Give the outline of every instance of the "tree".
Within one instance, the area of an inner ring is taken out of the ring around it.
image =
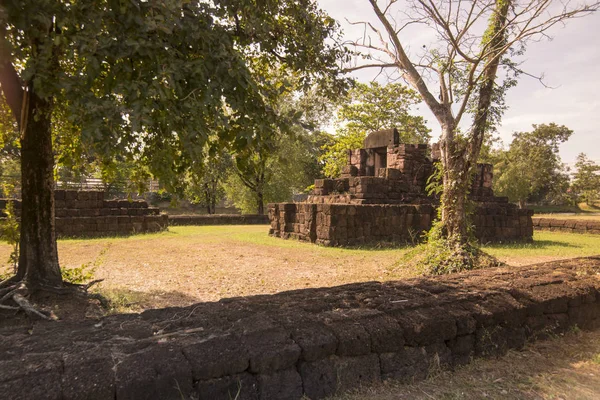
[[[420,101],[416,92],[402,84],[392,83],[383,86],[377,82],[372,82],[368,84],[357,83],[339,107],[337,111],[337,126],[336,133],[331,142],[325,146],[322,160],[325,164],[324,170],[326,177],[338,177],[342,167],[347,164],[347,150],[361,148],[367,134],[374,131],[396,127],[400,135],[400,141],[404,143],[428,143],[430,138],[429,131],[422,117],[410,115],[410,108],[414,106]]]
[[[564,167],[558,154],[560,144],[566,142],[573,132],[565,126],[559,126],[554,123],[549,124],[533,125],[533,132],[518,132],[513,134],[513,140],[508,150],[500,152],[494,165],[495,172],[494,189],[497,194],[508,197],[510,201],[518,202],[520,207],[524,207],[527,200],[533,197],[540,199],[550,195],[556,186],[564,188],[563,182],[568,181],[568,176],[564,171]]]
[[[365,37],[353,43],[365,56],[365,61],[347,69],[352,70],[371,68],[395,72],[415,90],[437,119],[441,129],[440,141],[443,191],[440,208],[441,218],[434,228],[436,234],[428,237],[444,241],[455,259],[465,259],[466,268],[470,267],[473,249],[469,243],[467,209],[467,195],[473,170],[479,158],[479,154],[486,135],[498,122],[505,108],[504,92],[516,84],[515,76],[523,71],[510,57],[522,54],[530,41],[547,37],[550,28],[571,18],[585,15],[597,10],[598,2],[576,4],[534,0],[519,2],[512,0],[474,0],[470,1],[414,0],[408,2],[409,7],[400,12],[397,8],[399,1],[387,0],[382,7],[377,0],[369,0],[381,27],[365,22]],[[432,30],[437,37],[437,46],[421,48],[420,54],[410,54],[405,39],[406,30],[416,25]],[[463,121],[470,116],[470,124]],[[401,20],[402,15],[407,15],[406,20]]]
[[[330,86],[341,87],[346,83],[337,78],[338,60],[344,53],[335,43],[337,25],[310,0],[231,1],[191,2],[183,0],[137,1],[2,0],[0,11],[0,87],[20,132],[22,187],[21,249],[17,275],[3,285],[13,285],[15,281],[23,281],[30,290],[48,287],[63,288],[54,229],[53,170],[52,132],[60,119],[57,110],[65,108],[64,116],[77,130],[82,142],[100,154],[125,154],[148,166],[153,174],[169,181],[200,155],[199,150],[213,131],[227,132],[224,128],[232,118],[241,123],[247,118],[255,118],[270,124],[274,116],[265,105],[258,83],[247,68],[246,59],[251,55],[271,63],[275,60],[299,74],[305,85],[326,81]],[[245,147],[247,137],[224,133],[218,140],[218,146]]]
[[[600,166],[589,159],[587,157],[584,153],[579,153],[575,166],[576,171],[574,175],[574,179],[572,185],[573,190],[579,197],[583,201],[588,205],[593,206],[596,201],[600,198]]]
[[[274,148],[264,160],[265,162],[260,172],[256,172],[255,181],[260,178],[260,184],[257,191],[257,186],[251,185],[241,179],[239,172],[231,174],[224,185],[227,201],[244,213],[264,213],[264,204],[291,201],[293,196],[302,192],[318,178],[319,171],[314,169],[315,159],[313,151],[317,148],[313,140],[318,139],[318,135],[306,133],[303,134],[280,136]],[[253,175],[246,175],[245,180],[249,178]]]
[[[223,185],[228,176],[232,170],[232,162],[231,157],[225,150],[213,155],[208,155],[198,164],[193,164],[186,175],[186,179],[184,193],[184,197],[192,203],[204,206],[208,214],[216,214],[216,204],[224,199],[225,193]]]

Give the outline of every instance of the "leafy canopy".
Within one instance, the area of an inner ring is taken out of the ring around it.
[[[573,182],[572,187],[581,200],[585,202],[589,205],[594,205],[594,202],[600,199],[600,166],[589,159],[587,157],[584,153],[579,153],[575,166],[576,170]]]
[[[200,159],[207,138],[216,131],[220,136],[213,143],[218,149],[230,144],[241,149],[256,138],[249,131],[228,129],[233,119],[239,125],[250,119],[270,125],[275,117],[264,100],[268,90],[248,68],[248,60],[253,58],[284,65],[296,74],[302,85],[320,84],[334,91],[342,89],[346,82],[338,77],[338,60],[346,54],[336,43],[338,25],[318,8],[313,0],[273,0],[257,2],[252,0],[218,0],[210,2],[179,0],[122,1],[114,0],[5,0],[0,11],[0,28],[4,33],[1,45],[6,55],[2,68],[13,67],[18,74],[20,87],[30,82],[38,96],[53,101],[53,126],[60,148],[65,163],[82,162],[81,153],[93,151],[108,159],[115,154],[127,155],[130,159],[149,166],[152,173],[170,181],[192,161]]]
[[[374,131],[396,127],[400,135],[400,141],[404,143],[428,143],[430,138],[429,131],[422,117],[409,114],[411,108],[419,103],[420,99],[415,91],[401,84],[393,83],[382,85],[377,82],[372,82],[368,84],[359,83],[350,91],[346,99],[337,110],[337,124],[336,135],[333,141],[325,146],[322,160],[325,164],[324,171],[325,175],[331,177],[339,176],[341,169],[347,162],[347,150],[361,148],[367,134]]]
[[[532,132],[518,132],[513,134],[513,140],[508,150],[499,152],[495,157],[495,174],[494,189],[497,194],[509,197],[510,200],[523,204],[529,199],[536,197],[541,200],[545,197],[552,196],[557,189],[564,191],[568,179],[558,153],[560,144],[566,142],[574,132],[564,125],[560,126],[554,123],[547,124],[533,125]]]

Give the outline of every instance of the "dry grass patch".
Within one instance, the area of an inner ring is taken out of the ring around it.
[[[533,218],[542,218],[563,219],[586,220],[600,221],[600,213],[592,212],[594,213],[576,213],[572,214],[572,213],[565,214],[561,213],[539,214],[535,214]]]
[[[97,289],[111,298],[118,307],[117,311],[137,311],[149,308],[190,305],[196,302],[214,301],[227,297],[274,293],[294,289],[331,286],[363,281],[399,279],[415,276],[418,272],[413,269],[398,267],[390,274],[392,268],[410,248],[388,249],[366,248],[350,249],[321,247],[312,244],[269,237],[267,225],[243,226],[171,227],[168,232],[117,238],[58,240],[61,267],[68,269],[78,268],[85,264],[93,269],[94,279],[106,279]],[[503,245],[487,246],[483,249],[509,265],[522,265],[552,260],[600,254],[600,241],[597,236],[548,232],[535,232],[535,243],[524,245]],[[8,260],[10,246],[2,244],[0,248],[0,261]]]

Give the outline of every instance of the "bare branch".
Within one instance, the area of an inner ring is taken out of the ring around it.
[[[344,73],[351,72],[363,69],[370,68],[388,68],[392,67],[394,68],[398,68],[398,65],[394,63],[388,63],[386,64],[367,64],[354,67],[350,67],[343,70]]]
[[[447,124],[447,116],[445,111],[440,104],[431,93],[420,75],[411,62],[406,54],[400,41],[389,21],[379,7],[376,0],[369,0],[378,18],[385,28],[396,50],[396,57],[400,67],[406,73],[406,77],[413,87],[418,91],[425,102],[432,111],[441,124]]]

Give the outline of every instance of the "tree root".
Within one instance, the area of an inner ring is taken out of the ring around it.
[[[27,298],[30,294],[40,292],[46,292],[61,295],[70,295],[85,299],[94,299],[99,301],[103,308],[108,308],[109,302],[106,298],[97,293],[88,293],[89,288],[103,280],[95,280],[86,284],[76,284],[64,282],[62,287],[56,287],[41,285],[36,286],[31,291],[28,287],[25,281],[18,281],[12,278],[4,281],[0,287],[0,310],[24,311],[29,317],[38,318],[45,320],[56,320],[57,318],[51,313],[39,309],[32,305]],[[16,305],[3,304],[10,301]]]
[[[18,282],[19,281],[16,276],[12,276],[12,277],[0,282],[0,289],[4,289],[5,287],[12,286]],[[0,292],[1,294],[1,290]]]
[[[27,299],[20,294],[17,293],[12,296],[13,301],[18,304],[20,308],[24,310],[29,316],[36,316],[42,319],[51,320],[55,319],[51,315],[47,315],[41,311],[35,309]]]

